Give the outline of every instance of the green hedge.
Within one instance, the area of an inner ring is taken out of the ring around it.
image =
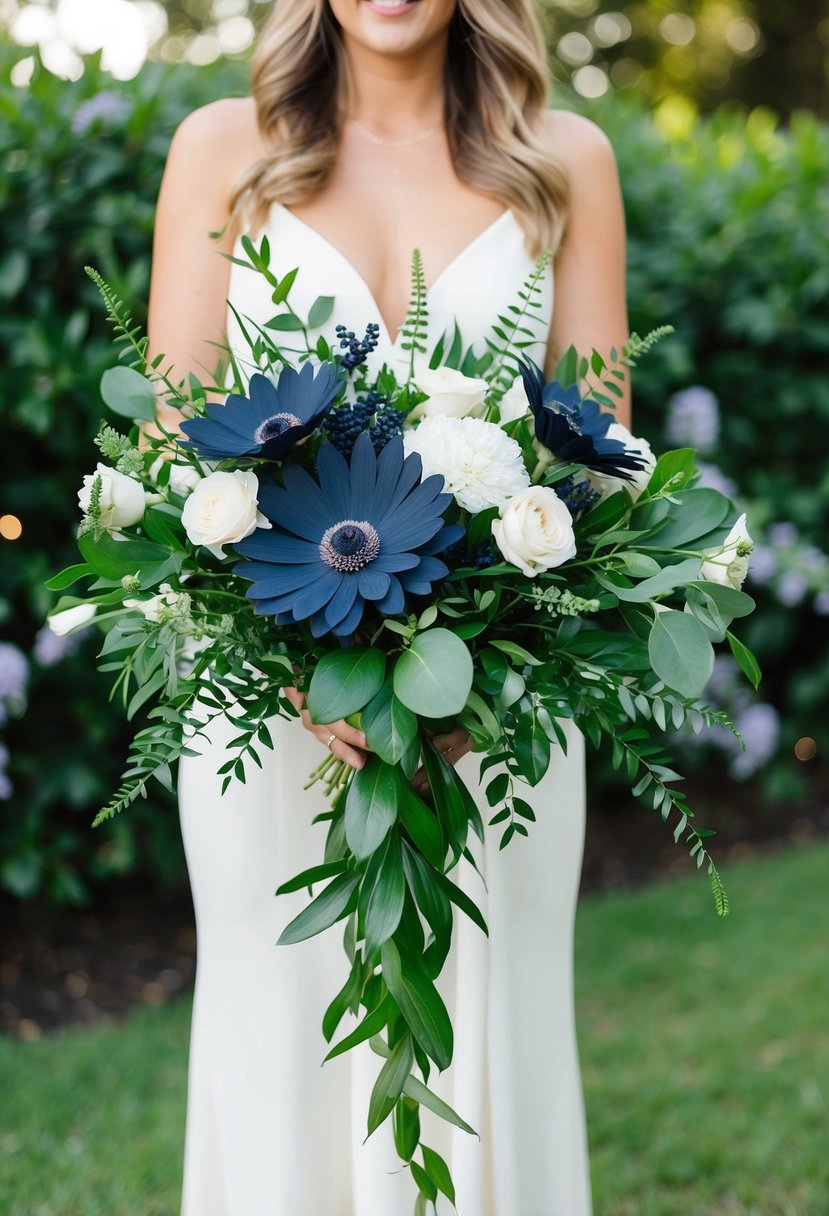
[[[92,814],[121,771],[127,733],[94,668],[94,638],[57,663],[61,646],[39,633],[50,600],[42,585],[48,572],[72,559],[77,489],[94,456],[91,440],[103,411],[96,386],[113,353],[98,299],[82,268],[94,263],[141,317],[147,294],[154,203],[170,135],[185,113],[210,99],[245,91],[244,67],[236,63],[203,68],[149,66],[131,83],[112,82],[91,58],[80,81],[66,84],[38,69],[26,90],[9,83],[15,52],[0,50],[0,204],[6,240],[0,263],[0,399],[5,440],[0,446],[0,511],[18,515],[25,526],[20,541],[0,541],[0,713],[22,653],[28,662],[27,711],[8,703],[0,762],[0,886],[24,898],[44,889],[53,900],[83,900],[91,883],[134,869],[173,879],[182,873],[177,817],[163,801],[137,806],[110,827],[90,832]],[[823,537],[829,503],[829,380],[827,368],[829,268],[829,134],[805,116],[796,118],[789,136],[774,131],[767,116],[719,115],[669,142],[643,110],[626,99],[603,100],[589,111],[611,134],[620,164],[629,219],[631,320],[640,333],[667,319],[679,330],[636,373],[638,429],[660,443],[667,395],[694,382],[709,387],[721,400],[722,442],[715,458],[751,500],[755,523],[790,520],[804,541]],[[829,651],[811,592],[796,608],[781,605],[772,583],[760,588],[761,606],[749,637],[768,670],[767,693],[783,713],[785,738],[808,734],[829,743],[817,720],[829,680]]]

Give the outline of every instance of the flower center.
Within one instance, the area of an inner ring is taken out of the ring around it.
[[[321,559],[330,567],[342,573],[359,571],[376,558],[380,548],[380,538],[375,528],[367,521],[344,520],[328,528],[321,539],[319,549]]]
[[[301,420],[294,415],[283,411],[274,415],[263,421],[257,428],[254,434],[255,443],[263,444],[272,439],[281,436],[286,430],[301,426]]]

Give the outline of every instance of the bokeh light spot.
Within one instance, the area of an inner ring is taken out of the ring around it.
[[[5,514],[0,517],[0,536],[5,540],[14,541],[20,538],[23,530],[21,521],[14,514]]]

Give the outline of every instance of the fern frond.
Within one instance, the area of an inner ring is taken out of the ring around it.
[[[105,304],[108,320],[115,330],[115,344],[125,344],[132,349],[133,353],[127,356],[127,362],[143,374],[146,370],[146,355],[148,338],[142,334],[140,325],[135,324],[127,306],[120,298],[114,290],[92,266],[84,266],[85,272],[95,284]]]
[[[402,349],[410,351],[409,369],[408,378],[412,378],[414,373],[415,352],[425,353],[428,336],[428,316],[427,291],[420,250],[415,248],[412,254],[411,277],[411,292],[407,312],[400,332],[405,339],[401,344]]]
[[[499,316],[491,328],[492,337],[486,338],[486,344],[493,355],[489,378],[490,384],[490,401],[496,404],[518,374],[521,351],[535,340],[532,328],[527,324],[540,325],[542,319],[538,312],[541,304],[542,280],[552,256],[551,251],[545,250],[537,260],[518,293],[518,302],[509,306],[506,314]]]

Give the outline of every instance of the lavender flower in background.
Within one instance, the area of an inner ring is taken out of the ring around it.
[[[672,395],[668,402],[668,414],[665,430],[666,439],[671,446],[687,446],[696,448],[701,454],[709,454],[717,448],[720,431],[719,402],[712,391],[702,386],[692,386]]]
[[[74,135],[84,136],[95,122],[105,122],[112,126],[118,125],[128,116],[130,109],[129,101],[110,90],[101,90],[97,94],[81,103],[72,118],[71,128]]]
[[[55,634],[48,624],[41,627],[35,637],[31,655],[39,665],[44,668],[52,667],[78,652],[83,641],[93,630],[90,628],[62,636]]]
[[[786,607],[794,607],[802,602],[808,590],[808,584],[801,571],[794,567],[785,571],[777,582],[775,589],[779,602]]]
[[[767,533],[768,539],[772,546],[779,548],[788,548],[795,545],[799,539],[799,532],[796,526],[792,523],[788,521],[780,521],[770,526]]]
[[[5,769],[9,759],[9,753],[7,748],[0,742],[0,800],[8,800],[11,796],[13,792],[13,787]]]
[[[700,487],[713,489],[732,499],[737,496],[737,487],[735,482],[724,474],[718,466],[710,463],[698,461],[697,468],[701,476],[698,483]],[[752,565],[754,561],[754,555],[752,555]]]
[[[760,702],[750,706],[735,717],[735,725],[745,741],[746,750],[737,752],[730,761],[729,766],[730,774],[739,779],[745,779],[753,775],[767,764],[775,754],[780,741],[780,718],[776,709],[770,703]]]
[[[0,725],[6,722],[9,716],[18,715],[25,710],[29,667],[26,657],[20,649],[13,644],[0,642]]]
[[[749,580],[759,585],[768,584],[779,571],[779,562],[775,549],[767,545],[757,544],[752,552],[748,575]]]
[[[816,614],[822,616],[829,616],[829,590],[822,591],[814,598],[812,606]]]

